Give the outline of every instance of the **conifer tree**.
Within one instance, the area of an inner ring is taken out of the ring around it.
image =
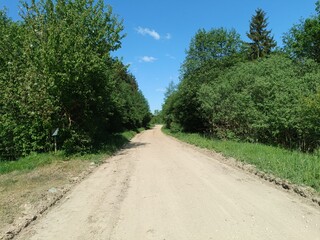
[[[250,29],[249,33],[247,33],[248,38],[252,40],[252,41],[249,45],[249,54],[251,59],[257,59],[265,56],[271,53],[271,51],[276,45],[276,43],[272,36],[270,36],[271,31],[267,29],[268,24],[266,16],[266,13],[261,9],[257,9],[255,15],[252,16],[250,24]]]

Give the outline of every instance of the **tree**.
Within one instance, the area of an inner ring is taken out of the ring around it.
[[[92,0],[75,0],[71,1],[63,0],[40,0],[33,1],[29,4],[25,2],[23,17],[25,33],[25,53],[26,71],[40,77],[30,79],[45,86],[51,98],[55,99],[57,108],[51,122],[54,125],[61,128],[61,141],[68,140],[64,146],[70,150],[72,145],[88,146],[95,143],[100,137],[102,132],[111,132],[112,128],[110,119],[113,114],[113,105],[112,92],[115,87],[115,79],[111,77],[114,65],[109,53],[121,47],[120,40],[124,37],[121,33],[123,26],[112,13],[111,8],[104,5],[103,0],[96,1]],[[52,130],[47,129],[48,133]]]
[[[300,21],[300,23],[295,25],[290,29],[288,33],[286,33],[283,39],[285,45],[284,50],[292,57],[298,59],[305,58],[309,58],[314,60],[320,63],[320,1],[318,1],[316,8],[318,15],[308,18],[304,20]]]
[[[198,92],[202,84],[205,84],[211,81],[213,81],[218,72],[231,66],[239,61],[239,55],[241,55],[243,45],[239,34],[233,29],[229,30],[222,28],[208,30],[200,29],[191,40],[186,59],[181,68],[181,81],[175,92],[168,97],[167,96],[164,111],[165,118],[169,119],[169,122],[174,122],[179,128],[180,126],[186,131],[204,131],[203,119],[203,115],[200,111],[200,105],[198,99]]]
[[[171,80],[167,88],[166,89],[165,93],[164,94],[165,100],[177,90],[177,85],[172,81]]]
[[[216,29],[212,29],[208,31],[204,29],[200,29],[191,40],[189,48],[186,52],[187,56],[182,66],[182,74],[188,74],[193,71],[199,68],[207,62],[214,60],[220,60],[224,59],[228,57],[234,57],[241,52],[242,48],[242,42],[238,33],[233,29],[229,30],[222,28],[218,28]]]
[[[86,151],[103,145],[108,139],[108,135],[124,129],[133,129],[146,126],[150,120],[150,116],[148,103],[139,89],[135,78],[127,71],[127,67],[120,61],[111,56],[111,52],[121,48],[123,24],[113,14],[110,6],[105,6],[103,0],[32,0],[28,2],[22,2],[22,22],[15,23],[7,17],[5,11],[0,11],[0,91],[0,159],[14,159],[32,152],[45,152],[50,151],[52,144],[52,130],[59,127],[59,145],[69,153],[80,151]]]
[[[178,110],[176,106],[179,100],[179,98],[177,94],[177,91],[174,87],[173,89],[171,83],[167,89],[165,96],[166,96],[165,101],[162,107],[163,122],[165,123],[166,128],[168,128],[172,129],[174,124],[178,122],[178,120],[176,119],[178,111],[176,110]]]
[[[252,16],[250,24],[250,29],[249,33],[247,33],[248,38],[252,40],[252,42],[248,45],[250,46],[249,51],[249,55],[251,59],[257,59],[265,56],[271,53],[272,49],[276,47],[276,43],[272,36],[270,36],[271,31],[266,29],[268,25],[267,21],[266,14],[262,9],[257,9],[255,15]]]
[[[265,58],[260,61],[252,61],[239,64],[221,73],[216,81],[202,86],[199,92],[198,97],[199,101],[210,131],[215,137],[236,139],[278,145],[289,148],[296,148],[301,150],[308,151],[315,149],[319,143],[319,129],[318,125],[319,115],[319,94],[316,92],[320,85],[319,71],[318,67],[312,60],[304,62],[303,64],[298,64],[283,54],[273,54],[269,58]]]

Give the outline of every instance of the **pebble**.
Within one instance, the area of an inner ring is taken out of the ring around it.
[[[59,191],[57,189],[53,187],[54,188],[51,188],[47,191],[50,193],[57,193]]]

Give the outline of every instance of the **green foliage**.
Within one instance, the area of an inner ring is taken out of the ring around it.
[[[259,169],[267,173],[271,173],[276,176],[285,179],[287,179],[294,183],[306,185],[312,187],[319,192],[320,190],[320,159],[319,155],[302,153],[297,151],[290,151],[275,147],[254,143],[247,143],[224,140],[210,139],[195,133],[191,134],[179,132],[180,133],[174,133],[167,130],[163,130],[168,134],[188,143],[204,148],[221,152],[224,156],[237,158],[235,159],[254,165]]]
[[[169,91],[166,95],[166,100],[163,107],[164,119],[166,126],[169,127],[174,123],[186,131],[203,131],[205,128],[203,119],[204,117],[200,109],[200,103],[197,96],[201,85],[213,80],[222,70],[231,66],[241,59],[242,53],[242,42],[238,33],[236,33],[234,29],[229,31],[220,27],[219,29],[213,29],[209,31],[199,30],[193,38],[192,38],[185,62],[184,63],[181,70],[181,82],[178,87],[175,87],[175,91]]]
[[[150,123],[151,126],[157,124],[163,124],[164,122],[163,115],[163,111],[155,110],[154,114],[152,116]]]
[[[229,30],[222,28],[218,28],[216,29],[212,29],[208,31],[204,29],[200,29],[191,40],[191,41],[187,55],[182,67],[182,74],[185,76],[189,74],[198,69],[209,61],[215,60],[219,60],[224,59],[228,57],[233,57],[239,54],[243,47],[242,42],[240,39],[240,35],[233,29]]]
[[[319,14],[316,16],[308,18],[293,26],[289,31],[283,38],[285,46],[285,51],[289,53],[293,57],[299,59],[310,58],[320,63],[320,11]],[[318,11],[320,5],[318,3]]]
[[[231,139],[239,141],[257,142],[310,152],[318,149],[320,144],[319,112],[320,70],[316,57],[320,56],[317,45],[318,38],[317,16],[292,29],[287,47],[291,47],[291,54],[286,54],[280,50],[270,53],[276,45],[267,28],[267,19],[264,11],[258,9],[251,20],[248,36],[252,41],[249,49],[245,49],[238,35],[232,31],[227,31],[221,28],[210,31],[200,30],[192,39],[186,59],[182,66],[181,81],[175,89],[167,94],[162,112],[166,128],[173,129],[175,133],[181,131],[198,132],[221,139]],[[243,57],[247,50],[255,61],[250,61]],[[310,51],[306,55],[293,50]],[[300,56],[301,61],[296,61],[293,55]],[[317,11],[319,11],[320,2],[317,2]]]
[[[304,109],[304,97],[314,93],[320,84],[318,76],[318,71],[307,65],[299,66],[287,57],[280,55],[276,55],[262,61],[243,63],[230,69],[220,76],[217,82],[205,85],[201,88],[199,96],[202,108],[206,115],[211,117],[206,119],[211,126],[211,133],[221,138],[228,138],[232,137],[249,141],[280,145],[291,148],[298,148],[302,150],[313,150],[316,146],[311,142],[307,140],[305,135],[304,114],[300,112]]]
[[[167,128],[170,128],[172,122],[173,123],[175,120],[175,112],[176,104],[178,101],[177,94],[177,86],[172,82],[170,82],[170,83],[166,90],[165,95],[165,104],[163,105],[162,114],[163,115],[162,118],[164,123]]]
[[[252,40],[252,41],[253,42],[249,43],[250,48],[249,51],[249,55],[251,59],[257,59],[261,57],[263,57],[270,54],[272,49],[276,47],[276,43],[273,38],[273,37],[270,36],[271,31],[267,30],[268,23],[267,22],[266,13],[261,9],[257,9],[255,14],[252,18],[250,24],[250,29],[248,33],[247,34],[248,38]]]
[[[302,103],[300,112],[301,124],[301,134],[303,139],[302,143],[304,148],[309,148],[318,150],[320,145],[320,128],[319,124],[320,108],[320,93],[318,88],[317,92],[308,96],[304,98]],[[314,73],[311,75],[312,79],[317,78],[319,80],[320,76],[319,72],[316,74]]]
[[[112,13],[111,6],[105,6],[103,0],[41,0],[23,3],[22,22],[16,23],[7,18],[4,11],[0,11],[0,48],[2,53],[0,57],[0,93],[2,97],[0,101],[0,136],[2,140],[0,144],[0,159],[14,159],[32,152],[46,152],[52,150],[52,132],[55,128],[60,127],[58,139],[58,145],[68,152],[87,151],[103,144],[109,134],[126,129],[134,129],[147,125],[150,120],[149,105],[140,91],[134,78],[120,61],[111,57],[110,52],[119,49],[121,45],[123,27],[121,22]]]

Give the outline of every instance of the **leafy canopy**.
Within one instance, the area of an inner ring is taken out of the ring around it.
[[[0,92],[0,159],[14,159],[32,152],[46,152],[52,150],[52,130],[59,128],[58,146],[68,152],[90,151],[104,144],[108,139],[108,135],[126,129],[133,129],[148,125],[150,118],[149,105],[139,89],[135,78],[128,71],[126,66],[119,60],[111,57],[111,52],[121,48],[123,26],[121,21],[113,15],[111,7],[105,5],[103,0],[33,0],[28,2],[22,2],[22,21],[18,23],[8,18],[5,11],[0,11]]]
[[[319,0],[316,4],[317,15],[308,18],[304,20],[301,20],[299,24],[294,25],[285,35],[283,39],[285,46],[285,51],[293,57],[297,59],[310,58],[320,63],[320,3]]]

